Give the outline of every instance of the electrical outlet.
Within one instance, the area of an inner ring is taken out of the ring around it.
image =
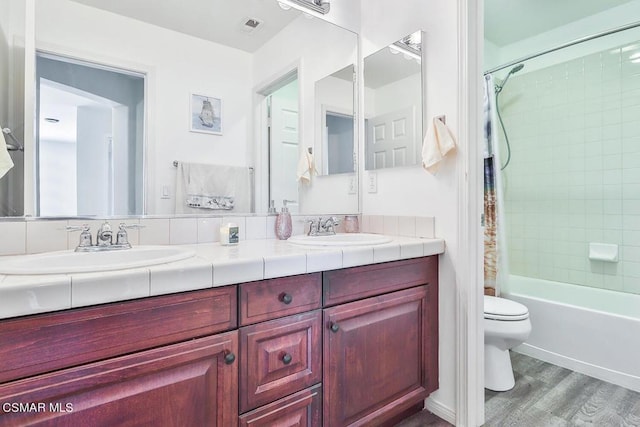
[[[349,185],[348,194],[357,194],[357,181],[356,176],[351,176],[349,179]]]
[[[368,175],[368,192],[371,193],[377,193],[377,173],[375,172],[369,172]]]

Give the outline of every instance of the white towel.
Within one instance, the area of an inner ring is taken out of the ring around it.
[[[425,169],[433,175],[439,170],[440,163],[447,154],[455,152],[456,145],[454,137],[448,127],[439,118],[433,118],[429,126],[423,143],[422,152],[422,164]]]
[[[297,181],[307,183],[309,183],[313,174],[318,175],[317,171],[315,167],[313,155],[307,151],[304,151],[301,156],[298,163],[297,168]]]
[[[247,167],[240,167],[221,165],[190,163],[179,162],[176,180],[176,208],[175,213],[204,213],[203,209],[226,210],[233,213],[249,213],[252,209],[252,171]],[[194,207],[198,205],[202,208]]]
[[[4,133],[0,130],[0,179],[12,168],[13,168],[14,164],[9,154],[4,136]]]

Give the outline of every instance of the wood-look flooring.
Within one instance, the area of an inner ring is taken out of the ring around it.
[[[636,392],[511,351],[511,356],[516,384],[513,389],[505,392],[496,392],[485,390],[485,427],[503,427],[507,426],[528,427],[563,427],[582,426],[605,427],[640,427],[640,393]],[[396,427],[408,427],[431,426],[444,427],[452,425],[425,410],[402,422]]]

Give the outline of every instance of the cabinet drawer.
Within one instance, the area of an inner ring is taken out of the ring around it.
[[[309,389],[304,390],[267,405],[241,416],[239,426],[242,427],[291,426],[310,427],[319,426],[321,418],[321,386],[317,385]]]
[[[241,326],[246,325],[289,315],[317,309],[321,307],[321,273],[315,273],[241,284],[240,289],[240,311],[239,315]]]
[[[427,284],[436,284],[438,277],[438,256],[430,256],[421,258],[370,265],[326,272],[323,275],[323,292],[324,306],[330,306],[407,288]]]
[[[237,324],[237,291],[235,286],[230,286],[165,296],[147,298],[61,312],[24,317],[0,322],[0,373],[0,383],[108,358],[216,333],[234,328]]]
[[[240,329],[240,371],[239,376],[240,398],[240,413],[245,412],[290,394],[311,386],[321,381],[321,331],[322,311],[316,311],[288,317],[245,327]]]

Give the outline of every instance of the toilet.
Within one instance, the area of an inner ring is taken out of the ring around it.
[[[514,387],[515,382],[510,358],[509,350],[527,340],[531,331],[531,325],[527,307],[517,302],[503,298],[484,295],[484,302],[485,373],[485,388],[495,391],[507,391]]]

